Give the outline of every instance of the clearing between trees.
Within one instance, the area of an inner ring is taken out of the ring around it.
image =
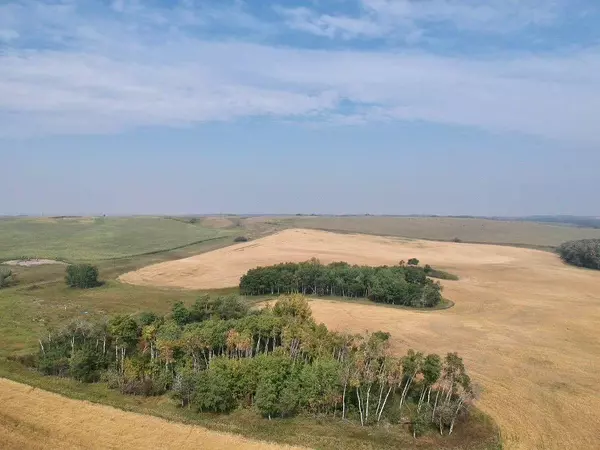
[[[600,273],[566,266],[556,254],[534,250],[488,245],[436,242],[358,235],[344,235],[310,230],[287,230],[268,237],[185,259],[153,265],[121,276],[121,280],[129,283],[195,289],[212,289],[237,285],[241,275],[251,268],[285,262],[300,262],[315,257],[324,263],[339,261],[368,265],[397,264],[400,260],[414,257],[460,276],[459,281],[442,281],[445,296],[456,303],[452,309],[432,312],[400,310],[368,305],[319,300],[311,301],[315,317],[333,329],[358,332],[384,330],[392,334],[392,347],[403,353],[409,347],[442,353],[456,351],[463,356],[475,383],[481,386],[479,406],[498,421],[506,449],[570,449],[593,448],[597,445],[597,433],[600,428],[600,397],[596,394],[597,371],[600,366],[600,345],[596,331],[600,323]]]

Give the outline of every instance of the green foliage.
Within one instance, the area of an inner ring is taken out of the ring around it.
[[[92,382],[99,381],[101,374],[101,370],[107,367],[106,357],[99,351],[95,348],[87,346],[74,352],[69,361],[69,375],[79,381],[86,382]]]
[[[232,388],[232,376],[226,364],[220,364],[216,363],[207,370],[199,373],[197,377],[193,400],[194,404],[200,411],[215,412],[222,413],[231,411],[236,408],[236,403]]]
[[[2,267],[0,267],[0,288],[7,287],[15,283],[15,278],[10,268]]]
[[[414,266],[418,266],[419,264],[419,260],[416,258],[410,258],[407,262],[408,265]]]
[[[396,422],[402,419],[402,406],[413,419],[413,432],[417,437],[433,424],[451,434],[457,417],[467,408],[472,396],[470,381],[460,357],[452,352],[443,360],[436,354],[427,355],[411,350],[401,359],[389,355],[390,334],[382,331],[362,336],[334,333],[313,320],[307,299],[296,294],[282,297],[274,306],[253,312],[240,307],[240,300],[228,297],[213,300],[202,296],[189,310],[180,302],[167,318],[145,313],[137,317],[121,315],[96,323],[75,321],[39,341],[38,370],[47,375],[68,376],[83,382],[105,381],[110,387],[130,395],[153,396],[167,393],[178,405],[202,412],[227,413],[239,408],[252,409],[268,419],[291,417],[300,414],[324,417],[340,417],[368,426],[384,420]],[[438,411],[433,411],[433,398]]]
[[[586,239],[584,240],[572,241],[564,243],[558,248],[558,252],[562,259],[566,262],[573,265],[598,270],[600,270],[600,239]]]
[[[78,264],[76,265],[69,265],[66,270],[66,275],[65,280],[67,285],[72,288],[89,289],[100,285],[98,278],[98,271],[97,267],[89,264]]]
[[[324,265],[314,259],[303,263],[287,263],[266,267],[259,267],[248,271],[240,280],[240,292],[245,295],[284,294],[297,293],[324,296],[340,296],[353,298],[364,297],[376,302],[425,308],[434,307],[442,301],[441,286],[428,278],[428,274],[439,275],[450,275],[434,270],[428,265],[426,269],[413,265],[405,266],[401,265],[390,267],[386,266],[374,267],[351,265],[341,262]],[[419,262],[413,258],[412,263]]]
[[[172,312],[172,316],[176,323],[181,327],[190,322],[191,318],[191,314],[189,310],[184,306],[183,302],[177,302],[173,305]]]

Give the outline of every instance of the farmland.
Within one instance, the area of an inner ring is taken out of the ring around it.
[[[553,225],[530,222],[504,221],[495,220],[464,218],[434,217],[329,216],[290,216],[286,217],[258,217],[246,219],[245,225],[255,227],[271,227],[279,229],[292,228],[307,228],[348,233],[357,233],[445,241],[451,241],[456,238],[464,242],[479,243],[486,243],[546,248],[555,247],[566,241],[581,239],[600,238],[600,229]]]
[[[434,349],[439,352],[455,350],[464,355],[482,389],[479,405],[500,423],[506,448],[592,448],[600,425],[596,412],[600,410],[600,402],[594,388],[595,373],[600,364],[600,352],[594,331],[600,324],[600,273],[579,270],[564,265],[556,255],[542,251],[501,246],[433,242],[298,230],[288,230],[251,243],[241,244],[183,260],[148,267],[122,277],[126,281],[194,289],[232,286],[248,268],[284,261],[303,261],[312,255],[326,262],[341,260],[359,264],[389,264],[415,256],[460,276],[460,281],[444,281],[445,294],[457,303],[452,309],[436,312],[423,312],[385,309],[375,306],[317,300],[313,302],[313,311],[325,324],[339,330],[389,330],[399,351],[408,347]],[[585,408],[572,408],[576,404],[586,405]]]
[[[120,228],[136,230],[137,239],[120,238],[120,245],[113,245],[108,234],[82,241],[78,233],[68,234],[61,219],[45,224],[46,236],[57,236],[57,243],[47,242],[36,235],[2,242],[5,257],[40,257],[96,261],[104,286],[80,292],[64,286],[64,266],[14,267],[20,284],[0,291],[0,375],[68,395],[179,421],[190,421],[188,416],[164,405],[166,401],[129,398],[66,380],[40,377],[2,359],[35,351],[38,337],[75,317],[93,318],[116,313],[133,313],[148,309],[165,314],[178,299],[189,305],[204,289],[229,289],[249,268],[285,261],[303,261],[317,256],[323,263],[342,260],[360,264],[394,264],[412,257],[458,275],[459,281],[443,281],[444,295],[455,302],[455,307],[442,311],[415,311],[383,307],[356,301],[311,300],[313,315],[332,329],[356,332],[383,330],[391,332],[393,351],[404,352],[408,347],[441,353],[456,350],[463,356],[478,390],[478,406],[498,421],[505,448],[593,448],[600,423],[597,418],[600,404],[594,390],[600,352],[594,330],[600,325],[600,273],[567,266],[553,253],[514,247],[427,241],[395,237],[400,233],[430,239],[477,241],[554,247],[564,240],[594,237],[598,230],[509,222],[504,230],[481,225],[478,219],[457,219],[449,229],[424,224],[427,218],[421,218],[421,232],[395,226],[384,230],[378,221],[402,221],[406,218],[365,218],[360,231],[352,229],[361,218],[347,218],[332,225],[310,223],[321,218],[286,218],[204,219],[193,223],[171,219],[145,218],[123,219]],[[215,421],[207,417],[195,422],[220,431],[244,432],[254,438],[326,448],[357,448],[363,437],[355,436],[357,440],[336,441],[338,434],[356,432],[301,422],[303,429],[282,422],[268,432],[254,419],[236,416]],[[10,415],[0,406],[0,433],[12,433],[15,448],[31,447],[42,434],[50,441],[64,435],[60,428],[73,417],[58,418],[56,430],[40,422],[38,431],[28,418],[28,409],[52,408],[59,399],[65,411],[81,407],[61,397],[41,397],[35,405],[25,389],[2,382],[0,392],[13,391],[12,401],[23,405],[23,409]],[[335,228],[345,234],[290,229],[259,239],[232,245],[234,236],[242,234],[256,237],[292,226],[300,221],[310,228]],[[99,422],[109,417],[140,421],[146,417],[120,416],[121,412],[86,404]],[[177,425],[146,418],[154,425],[178,433]],[[73,435],[73,447],[86,447],[85,433]],[[110,437],[103,436],[102,447],[115,447]],[[389,235],[385,237],[350,234],[357,231]],[[73,218],[83,230],[91,224]],[[139,221],[155,221],[153,226],[141,227]],[[114,428],[115,437],[127,431]],[[462,227],[471,234],[458,235]],[[520,225],[534,226],[524,232]]]

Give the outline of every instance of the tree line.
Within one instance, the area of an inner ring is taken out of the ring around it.
[[[584,267],[592,269],[600,270],[600,239],[585,239],[583,240],[569,241],[559,246],[558,251],[559,254],[564,261],[575,266]]]
[[[403,261],[398,266],[384,266],[376,267],[352,265],[345,262],[336,262],[326,265],[313,258],[309,261],[300,263],[285,263],[251,269],[241,277],[239,286],[241,295],[274,295],[299,293],[304,295],[337,296],[355,298],[367,298],[375,302],[424,308],[437,306],[443,300],[441,292],[442,288],[439,282],[431,281],[430,276],[448,279],[457,279],[453,275],[433,269],[428,265],[420,268],[418,259],[411,258],[406,265]]]
[[[307,300],[300,295],[282,296],[274,305],[251,311],[238,297],[200,298],[189,308],[179,302],[174,305],[171,314],[162,317],[148,312],[135,316],[120,315],[95,323],[79,320],[39,340],[38,370],[47,375],[66,376],[85,382],[104,381],[124,394],[159,395],[167,393],[181,406],[201,412],[225,413],[238,408],[251,408],[266,418],[292,417],[298,414],[322,416],[353,421],[365,427],[383,422],[395,424],[409,424],[415,437],[431,430],[450,435],[457,423],[463,423],[474,394],[461,357],[452,352],[443,357],[410,350],[401,358],[390,355],[389,334],[382,332],[361,335],[332,332],[314,321]]]

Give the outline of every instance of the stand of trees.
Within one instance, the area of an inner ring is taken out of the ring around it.
[[[285,263],[252,269],[242,276],[239,286],[242,295],[267,295],[300,293],[304,295],[337,296],[356,298],[367,298],[375,302],[424,308],[437,306],[442,300],[442,288],[440,284],[431,280],[430,276],[453,279],[457,278],[444,272],[435,270],[428,265],[424,267],[418,266],[419,261],[413,257],[406,266],[403,262],[397,266],[385,266],[377,267],[350,265],[344,262],[338,262],[325,265],[314,259],[301,263]]]
[[[66,270],[65,282],[70,287],[74,288],[87,289],[99,286],[101,284],[98,279],[98,271],[97,267],[89,264],[77,264],[75,265],[69,265]]]
[[[575,266],[584,267],[592,269],[600,270],[600,239],[586,239],[563,243],[558,249],[558,253],[564,261]]]
[[[83,382],[104,380],[125,394],[158,395],[168,393],[180,406],[203,412],[225,413],[238,408],[252,408],[267,419],[306,414],[351,420],[365,427],[383,422],[410,425],[414,437],[433,429],[442,434],[451,434],[457,423],[463,423],[473,396],[470,380],[459,356],[451,352],[443,358],[435,354],[426,355],[410,350],[400,359],[391,355],[389,349],[389,334],[383,332],[361,335],[330,332],[324,325],[315,323],[306,299],[300,295],[282,296],[273,307],[251,312],[237,297],[201,298],[189,309],[180,303],[175,304],[170,315],[162,317],[147,312],[138,316],[118,316],[96,323],[77,321],[39,341],[38,369],[44,374],[72,377]]]

